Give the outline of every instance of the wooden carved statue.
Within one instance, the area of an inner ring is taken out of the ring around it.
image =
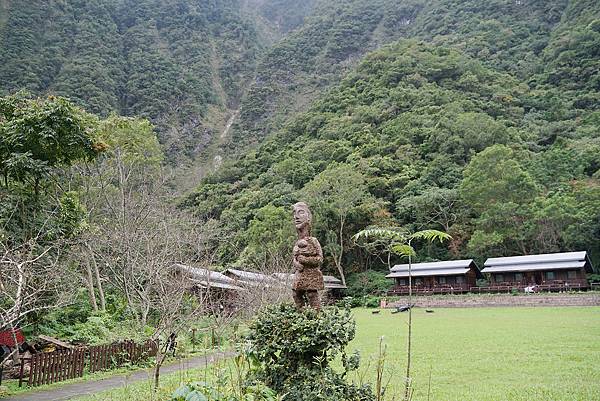
[[[292,286],[293,292],[293,297],[297,308],[301,309],[307,304],[316,310],[320,310],[321,304],[318,291],[324,289],[324,285],[323,276],[320,268],[323,261],[323,253],[319,242],[316,238],[311,236],[311,231],[312,215],[306,203],[299,202],[293,205],[293,212],[294,222],[298,235],[298,239],[295,244],[293,250],[293,264],[295,271],[295,278]]]

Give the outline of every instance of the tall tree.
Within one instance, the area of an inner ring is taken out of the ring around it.
[[[460,185],[459,190],[461,197],[472,209],[476,213],[475,229],[468,245],[472,252],[479,254],[490,250],[493,254],[521,253],[526,254],[530,252],[529,232],[532,219],[532,211],[531,204],[538,194],[538,187],[530,175],[522,165],[519,159],[522,155],[503,145],[494,145],[475,155],[464,171],[464,178]]]
[[[316,220],[326,221],[328,215],[338,222],[335,230],[327,229],[324,250],[330,254],[344,284],[346,281],[343,261],[346,239],[346,224],[349,216],[359,208],[368,206],[374,199],[369,193],[366,185],[365,178],[361,173],[351,166],[346,164],[332,164],[303,187],[300,193],[308,203],[315,206],[319,214]]]

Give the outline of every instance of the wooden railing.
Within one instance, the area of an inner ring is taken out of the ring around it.
[[[84,368],[84,361],[86,350],[83,348],[80,349],[60,350],[48,353],[42,353],[34,354],[29,358],[22,358],[21,362],[19,382],[19,387],[21,387],[24,381],[25,367],[26,362],[29,362],[29,373],[27,381],[27,386],[38,386],[57,382],[82,376]]]
[[[111,344],[86,347],[67,350],[59,350],[47,353],[40,353],[34,354],[29,358],[21,358],[19,381],[19,388],[26,380],[28,386],[38,386],[62,381],[82,376],[86,367],[89,373],[120,367],[127,363],[136,364],[156,354],[157,350],[157,343],[149,340],[142,344],[138,344],[130,340]],[[28,363],[29,369],[28,375],[25,368]]]
[[[445,294],[457,294],[466,292],[470,291],[468,285],[464,284],[457,284],[453,285],[445,284],[431,287],[419,286],[413,286],[412,293],[416,295],[422,295]],[[409,286],[396,286],[388,291],[388,295],[405,295],[409,293]]]
[[[147,357],[156,355],[156,342],[148,341],[143,344],[137,344],[133,341],[124,341],[122,342],[106,345],[92,346],[88,348],[89,354],[89,372],[92,373],[98,371],[119,367],[126,363],[136,364],[141,360],[146,359]]]
[[[509,293],[515,290],[519,292],[524,292],[526,287],[532,286],[519,283],[502,282],[480,287],[471,287],[466,284],[446,285],[437,285],[433,287],[414,286],[412,291],[414,295],[454,294],[467,293],[465,292],[478,293]],[[575,291],[586,290],[590,287],[586,280],[558,280],[548,281],[535,285],[535,291]],[[409,286],[395,286],[388,291],[388,295],[407,295],[409,292]]]
[[[492,284],[488,286],[478,287],[471,287],[470,292],[482,293],[497,292],[510,292],[516,290],[523,293],[527,287],[533,287],[535,292],[544,291],[578,291],[588,289],[589,285],[586,280],[576,279],[574,280],[557,280],[545,281],[540,284],[528,284],[505,282]]]

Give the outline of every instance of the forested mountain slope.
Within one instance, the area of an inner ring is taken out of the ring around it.
[[[586,248],[596,250],[599,231],[597,210],[600,70],[600,4],[591,0],[431,0],[308,0],[172,0],[16,1],[0,0],[0,92],[21,90],[66,95],[90,111],[105,115],[112,112],[149,117],[155,124],[170,161],[177,163],[191,156],[206,155],[208,143],[220,142],[219,154],[230,158],[219,171],[205,178],[185,204],[205,218],[218,220],[227,239],[221,246],[221,262],[260,260],[271,245],[276,249],[287,244],[286,205],[302,196],[314,198],[321,218],[318,228],[330,261],[341,252],[347,265],[362,264],[360,250],[348,251],[352,231],[372,223],[401,225],[413,229],[432,226],[453,233],[451,250],[431,248],[427,257],[461,257]],[[347,206],[347,219],[340,230],[338,209]],[[330,182],[348,190],[333,197]],[[353,200],[340,205],[332,201],[348,196]]]
[[[338,252],[345,252],[344,266],[364,266],[364,252],[352,244],[351,235],[368,224],[398,225],[408,229],[435,228],[447,231],[454,236],[449,248],[431,247],[422,258],[476,257],[586,249],[597,255],[600,236],[600,115],[598,110],[599,6],[588,2],[569,2],[560,16],[550,16],[551,7],[534,15],[555,21],[531,30],[544,43],[534,46],[516,39],[487,52],[485,58],[472,47],[476,37],[465,33],[402,41],[369,54],[356,69],[304,111],[274,130],[260,146],[205,180],[185,203],[207,218],[220,219],[231,239],[221,252],[225,260],[260,261],[284,247],[290,234],[280,222],[287,217],[286,206],[300,198],[312,200],[318,217],[317,236],[324,239],[330,267]],[[339,222],[342,209],[348,216],[341,230]],[[520,59],[527,67],[517,68]],[[283,227],[269,232],[268,227]]]
[[[7,93],[25,89],[35,94],[48,92],[69,97],[88,111],[105,115],[114,112],[124,115],[139,115],[150,118],[157,126],[168,152],[173,158],[200,150],[211,138],[213,127],[203,124],[210,107],[214,106],[224,112],[237,103],[244,87],[253,75],[254,66],[263,46],[269,39],[257,30],[256,19],[261,15],[268,25],[268,16],[275,18],[281,29],[271,27],[269,34],[277,36],[301,23],[306,7],[300,7],[290,20],[281,14],[281,9],[291,5],[280,1],[270,7],[233,0],[216,1],[158,0],[30,1],[15,1],[1,0],[0,5],[0,53],[2,57],[0,68],[0,92]],[[250,9],[256,9],[255,14],[249,14]]]
[[[234,147],[241,142],[255,143],[279,126],[291,112],[303,110],[329,85],[338,81],[367,52],[399,38],[414,38],[442,45],[450,45],[480,60],[493,68],[509,72],[522,78],[531,76],[540,65],[540,61],[553,29],[559,26],[563,14],[569,5],[567,0],[549,1],[517,1],[495,0],[485,2],[477,1],[438,0],[434,1],[412,0],[405,1],[381,0],[372,1],[346,0],[331,2],[322,2],[318,10],[301,28],[278,43],[262,58],[258,66],[256,80],[243,101],[239,128],[236,132]],[[580,8],[588,15],[592,6],[588,5]],[[578,7],[571,5],[570,10]]]
[[[287,0],[167,0],[28,1],[0,0],[0,51],[4,58],[0,70],[0,91],[5,93],[27,88],[35,94],[49,92],[70,97],[91,112],[106,114],[113,111],[123,115],[140,115],[153,119],[172,161],[201,153],[209,142],[219,137],[228,118],[240,109],[226,151],[237,153],[247,145],[258,143],[281,125],[293,112],[306,110],[311,102],[349,71],[368,52],[400,38],[415,38],[453,46],[495,68],[507,71],[522,78],[531,76],[539,66],[545,50],[555,28],[569,29],[578,18],[589,18],[593,2],[493,0],[489,2],[445,0],[427,1],[363,0],[315,0],[299,2]]]

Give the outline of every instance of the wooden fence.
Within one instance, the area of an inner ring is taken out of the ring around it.
[[[132,341],[125,341],[108,345],[102,345],[89,347],[89,372],[92,373],[100,370],[104,370],[119,367],[126,363],[136,364],[140,361],[152,356],[156,355],[156,342],[148,341],[143,344],[137,344]]]
[[[68,350],[58,350],[53,352],[33,354],[31,358],[22,358],[20,370],[19,387],[21,387],[27,376],[26,365],[29,361],[29,372],[27,380],[27,386],[40,386],[78,377],[82,377],[86,366],[89,373],[119,367],[126,363],[136,364],[143,360],[156,355],[157,349],[157,343],[149,340],[142,344],[137,344],[133,341],[128,340],[108,345],[93,346],[86,348],[80,348]]]
[[[21,361],[19,386],[22,386],[26,361],[29,361],[29,375],[27,382],[27,386],[36,386],[53,383],[82,376],[84,368],[86,349],[59,350],[49,353],[43,353],[33,354],[31,358],[23,358]]]

